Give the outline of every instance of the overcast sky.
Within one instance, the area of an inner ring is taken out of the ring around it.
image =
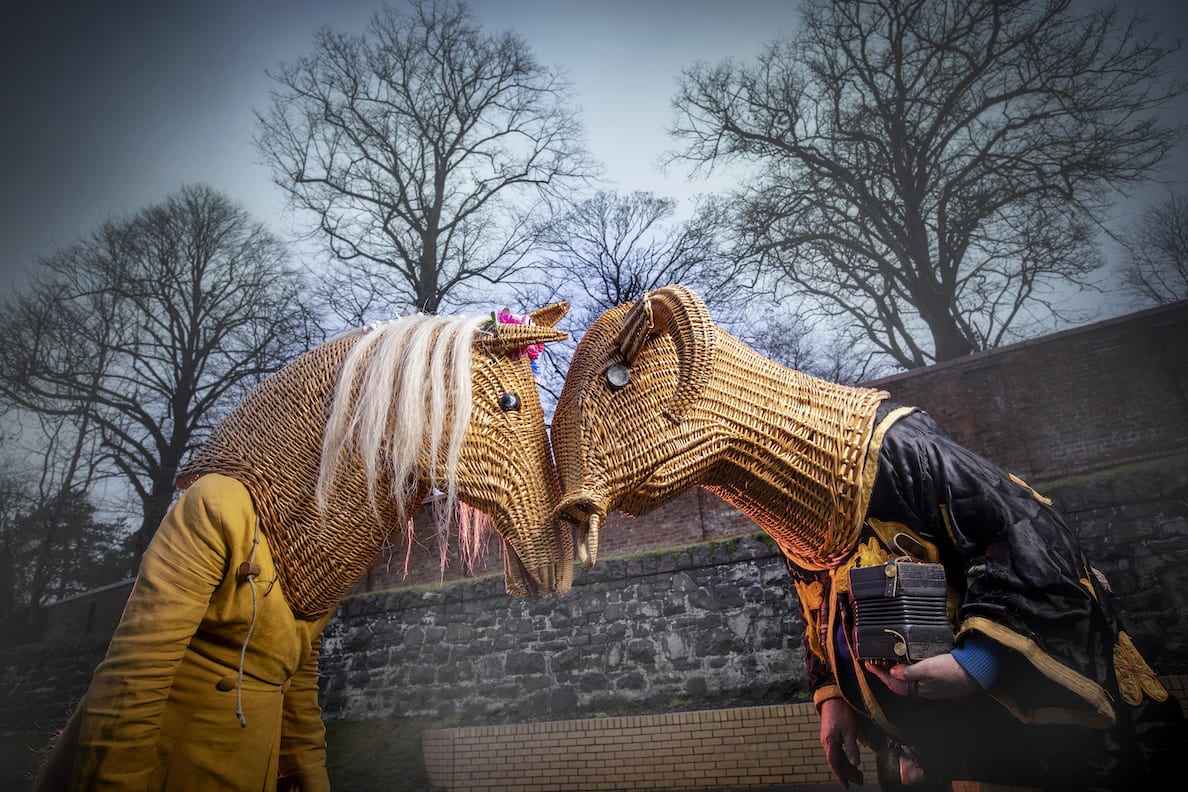
[[[251,145],[255,109],[264,110],[271,82],[265,71],[311,51],[314,30],[324,25],[346,32],[360,32],[381,0],[200,0],[0,0],[0,288],[38,256],[86,235],[107,217],[121,217],[161,200],[185,183],[205,182],[230,195],[280,235],[288,232],[280,195]],[[654,163],[670,142],[664,132],[679,70],[699,59],[750,58],[779,31],[791,31],[797,22],[796,0],[473,0],[470,5],[488,33],[512,28],[524,37],[541,62],[563,69],[574,83],[592,154],[603,162],[615,188],[679,196],[706,186],[688,187],[683,171],[663,176]],[[1149,0],[1146,7],[1166,35],[1188,35],[1186,0]]]

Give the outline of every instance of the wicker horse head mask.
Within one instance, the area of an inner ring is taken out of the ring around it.
[[[553,420],[552,438],[559,465],[564,497],[560,511],[580,528],[579,557],[586,566],[596,559],[599,528],[609,510],[618,509],[632,515],[644,514],[697,482],[697,464],[692,464],[705,422],[682,420],[704,391],[715,360],[716,332],[705,305],[683,286],[673,286],[651,293],[638,303],[618,306],[601,315],[587,330],[575,351]],[[679,457],[679,466],[668,464]]]
[[[862,476],[875,410],[886,393],[823,381],[772,362],[713,325],[704,302],[685,287],[674,285],[649,293],[640,302],[611,309],[594,321],[576,350],[553,418],[552,439],[562,486],[561,516],[578,526],[580,560],[587,566],[596,560],[599,527],[611,509],[639,516],[697,484],[735,505],[772,536],[785,554],[810,568],[833,565],[848,552],[860,526],[869,487]]]
[[[362,328],[315,348],[264,381],[222,422],[177,478],[183,488],[204,473],[220,472],[241,480],[251,493],[276,563],[281,586],[294,611],[308,619],[329,612],[401,529],[430,491],[442,491],[448,508],[439,510],[448,521],[455,498],[490,517],[505,543],[505,575],[509,594],[565,593],[572,583],[572,541],[552,517],[559,491],[531,362],[542,344],[568,337],[553,327],[569,308],[562,302],[522,317],[455,317],[415,316]]]

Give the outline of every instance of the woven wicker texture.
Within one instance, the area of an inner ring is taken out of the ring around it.
[[[807,568],[829,568],[847,555],[856,539],[869,497],[869,482],[863,477],[875,413],[886,392],[831,383],[776,364],[713,325],[703,301],[683,286],[669,286],[648,295],[642,302],[608,310],[589,327],[576,351],[553,419],[552,438],[563,490],[560,511],[581,528],[592,523],[591,547],[578,550],[592,562],[596,552],[597,526],[608,511],[617,509],[633,516],[645,513],[695,484],[706,488],[739,508],[768,533],[786,555]],[[627,368],[627,382],[617,390],[610,375],[616,365]]]
[[[280,586],[296,614],[308,619],[328,613],[369,567],[386,544],[394,541],[428,491],[428,484],[416,484],[408,503],[387,495],[393,491],[390,480],[380,481],[380,497],[371,503],[366,474],[356,452],[341,465],[323,513],[315,498],[325,430],[341,367],[351,347],[372,333],[357,331],[313,349],[264,381],[229,414],[178,475],[178,487],[185,488],[202,474],[218,472],[239,479],[251,493],[276,563]],[[487,324],[471,342],[469,421],[455,478],[459,500],[489,515],[512,551],[504,553],[509,594],[534,595],[537,584],[550,593],[564,593],[572,581],[572,544],[568,530],[560,532],[552,515],[559,493],[535,380],[523,347],[566,338],[566,334],[551,328],[569,306],[560,303],[532,314],[533,324]],[[432,376],[429,369],[416,372],[391,372],[417,382]],[[507,409],[506,393],[518,396],[516,409]],[[428,454],[421,450],[417,462],[428,471]],[[416,315],[398,322],[427,321]]]

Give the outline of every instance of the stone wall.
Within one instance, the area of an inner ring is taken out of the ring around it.
[[[1087,559],[1107,576],[1117,604],[1135,641],[1160,673],[1188,673],[1188,454],[1180,454],[1039,482],[1044,494],[1051,497],[1080,535]]]
[[[351,720],[390,716],[435,718],[448,722],[469,723],[614,714],[789,701],[803,685],[802,627],[784,564],[765,536],[748,535],[658,553],[609,559],[580,574],[573,590],[564,597],[537,601],[514,600],[504,595],[502,578],[493,577],[436,590],[407,590],[355,596],[345,601],[325,635],[321,667],[326,717]]]
[[[93,672],[105,655],[108,637],[86,638],[36,643],[0,650],[0,736],[52,734],[64,725],[68,713],[72,710],[88,687]]]
[[[46,607],[42,613],[36,633],[40,640],[0,648],[0,735],[51,733],[63,725],[66,716],[85,692],[94,670],[105,655],[108,642],[117,625],[132,584],[129,579]]]

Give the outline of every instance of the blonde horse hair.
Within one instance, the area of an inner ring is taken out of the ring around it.
[[[324,436],[316,495],[318,507],[325,512],[336,482],[346,464],[359,464],[365,474],[370,504],[378,519],[381,499],[388,499],[396,506],[399,527],[411,526],[411,516],[421,504],[411,502],[424,485],[443,493],[444,501],[436,511],[440,541],[444,543],[449,520],[458,507],[456,472],[471,413],[471,347],[486,317],[442,317],[419,314],[388,322],[376,323],[351,332],[360,337],[343,360]],[[437,461],[444,452],[444,479],[439,479]],[[418,458],[429,460],[427,471],[418,467]],[[379,492],[383,479],[388,481],[388,492]],[[395,526],[381,526],[386,536]]]

